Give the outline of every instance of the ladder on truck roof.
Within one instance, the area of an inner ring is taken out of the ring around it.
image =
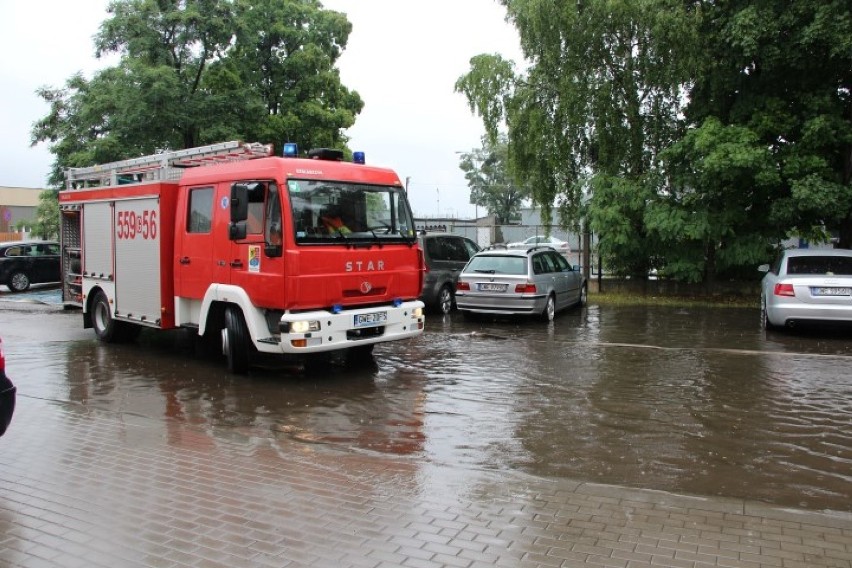
[[[175,151],[171,151],[89,167],[70,168],[66,170],[66,189],[75,189],[102,187],[108,187],[154,181],[174,181],[179,179],[184,168],[202,166],[264,157],[272,155],[273,149],[271,144],[266,145],[259,143],[245,143],[238,141],[232,141]]]

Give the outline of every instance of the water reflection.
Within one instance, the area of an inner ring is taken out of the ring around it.
[[[482,467],[520,468],[539,474],[695,493],[733,496],[807,507],[848,509],[852,500],[852,446],[848,434],[852,421],[852,386],[838,375],[838,368],[848,368],[849,341],[792,335],[769,345],[753,310],[662,309],[593,307],[581,313],[559,317],[553,326],[507,322],[487,322],[476,327],[457,319],[453,327],[440,330],[450,334],[503,333],[508,342],[468,342],[466,370],[460,368],[452,385],[454,397],[467,401],[472,414],[465,444],[444,446],[442,459]],[[444,343],[433,337],[429,343],[436,359],[456,349],[449,335]],[[426,424],[431,448],[448,437],[437,424]],[[475,428],[475,424],[497,425],[493,429]],[[432,391],[430,401],[445,393]]]
[[[193,444],[199,444],[199,437],[182,427],[188,424],[202,432],[209,443],[220,441],[262,445],[276,440],[335,445],[351,449],[398,454],[417,454],[423,447],[423,401],[422,377],[413,372],[379,371],[375,368],[330,368],[323,374],[306,375],[280,368],[256,369],[250,377],[235,377],[226,373],[220,361],[198,356],[191,342],[176,335],[171,341],[144,335],[139,345],[104,345],[94,342],[79,342],[68,347],[66,372],[68,399],[90,408],[152,418],[162,418],[169,441],[182,446],[182,437],[191,436]]]
[[[140,447],[165,439],[173,446],[198,449],[237,443],[247,454],[272,452],[285,461],[296,451],[322,452],[325,448],[365,458],[363,465],[387,457],[418,465],[418,483],[438,489],[447,479],[429,478],[438,471],[490,470],[496,472],[515,471],[684,492],[759,499],[784,505],[851,510],[852,504],[852,385],[849,381],[852,334],[767,334],[760,329],[757,310],[594,307],[562,313],[552,324],[519,320],[467,322],[458,315],[429,318],[425,335],[415,340],[376,347],[376,366],[356,368],[335,365],[316,375],[274,366],[254,370],[250,377],[232,377],[219,360],[201,352],[181,333],[143,333],[137,345],[102,345],[94,340],[8,342],[7,356],[22,377],[21,394],[71,403],[73,407],[114,413],[123,420],[140,420],[147,427],[132,429]]]

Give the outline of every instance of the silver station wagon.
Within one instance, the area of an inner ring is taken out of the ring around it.
[[[536,316],[545,321],[552,321],[557,312],[574,305],[585,305],[587,297],[587,283],[578,268],[572,267],[564,257],[551,247],[537,246],[526,249],[485,250],[474,255],[459,276],[456,286],[456,306],[465,316],[488,315],[529,315]]]

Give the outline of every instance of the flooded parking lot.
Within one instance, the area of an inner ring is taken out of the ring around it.
[[[430,317],[422,339],[376,347],[375,364],[355,369],[335,365],[314,374],[282,366],[255,369],[249,377],[232,377],[221,362],[199,353],[184,332],[144,333],[134,345],[102,345],[81,325],[79,312],[0,309],[9,372],[19,386],[19,396],[70,403],[73,408],[107,411],[156,423],[149,435],[170,438],[175,424],[192,424],[209,443],[240,443],[248,452],[299,444],[418,462],[424,482],[439,487],[447,470],[525,473],[695,494],[755,499],[778,505],[852,511],[852,332],[764,333],[756,309],[611,307],[594,305],[565,313],[551,324],[523,321],[468,322],[459,316]]]

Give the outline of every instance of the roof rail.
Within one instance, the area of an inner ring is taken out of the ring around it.
[[[88,167],[70,168],[66,169],[66,189],[76,189],[98,187],[108,187],[152,181],[172,181],[180,179],[183,168],[202,166],[272,156],[273,148],[271,144],[245,143],[238,141],[230,141],[221,143],[175,151],[170,151]]]
[[[537,245],[530,247],[525,251],[528,253],[532,252],[539,249],[550,250],[556,250],[555,248],[549,245]]]

